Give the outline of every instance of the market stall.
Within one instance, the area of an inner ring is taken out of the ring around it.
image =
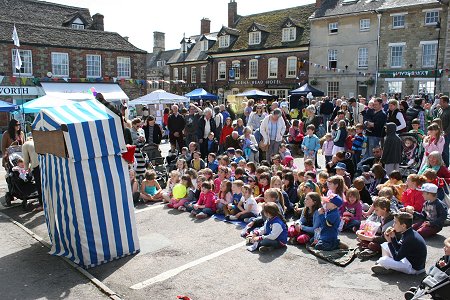
[[[65,257],[86,268],[95,266],[139,251],[139,243],[137,235],[131,189],[127,165],[120,155],[126,151],[120,118],[95,99],[62,106],[40,110],[33,124],[33,135],[41,169],[43,199],[46,222],[52,246],[50,254]]]

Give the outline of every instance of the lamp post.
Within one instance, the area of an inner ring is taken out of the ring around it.
[[[437,43],[436,58],[435,69],[434,88],[433,99],[436,95],[437,87],[438,67],[439,51],[440,43],[441,25],[441,20],[440,18],[436,25],[436,29],[438,29],[438,38]]]
[[[192,42],[190,36],[186,42],[185,34],[183,34],[183,63],[181,72],[182,78],[183,81],[187,82],[187,77],[186,79],[188,73],[186,68],[186,73],[185,70],[185,66],[187,54],[187,49]],[[186,45],[187,43],[187,47]]]

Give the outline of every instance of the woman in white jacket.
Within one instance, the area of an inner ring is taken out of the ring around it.
[[[277,108],[268,116],[262,121],[260,128],[260,132],[262,136],[263,140],[262,140],[264,144],[268,145],[268,149],[266,152],[266,159],[270,164],[272,155],[279,153],[279,148],[283,138],[283,134],[285,133],[286,127],[282,114],[281,109]]]

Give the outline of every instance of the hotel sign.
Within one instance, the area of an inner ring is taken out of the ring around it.
[[[0,96],[19,96],[24,95],[22,96],[38,95],[38,89],[35,87],[27,87],[7,86],[0,86]]]
[[[423,78],[427,78],[425,77],[431,78],[435,77],[436,71],[434,70],[404,70],[400,71],[380,71],[379,73],[379,77],[386,78],[405,78],[409,77],[412,78],[416,77]],[[441,68],[439,71],[438,69],[438,76],[441,76],[442,72]]]
[[[273,80],[236,80],[234,84],[237,85],[244,85],[249,86],[262,85],[266,84],[267,85],[277,85],[282,84],[281,80],[277,80],[275,79]]]

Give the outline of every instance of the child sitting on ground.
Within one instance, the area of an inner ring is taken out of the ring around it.
[[[241,200],[242,196],[242,189],[244,185],[244,182],[240,180],[237,180],[232,183],[232,194],[233,192],[232,202],[223,208],[227,220],[229,220],[231,215],[234,215],[240,212],[238,205]]]
[[[139,185],[137,180],[136,179],[136,174],[134,170],[130,168],[129,173],[131,186],[133,199],[133,203],[136,204],[138,203],[140,198]]]
[[[156,180],[156,173],[152,170],[147,170],[144,176],[144,179],[141,185],[141,198],[146,202],[157,202],[162,200],[162,190],[159,184]]]
[[[207,167],[212,170],[213,173],[217,173],[218,171],[219,163],[217,159],[216,158],[216,153],[209,153],[208,156],[208,162]]]
[[[189,190],[188,195],[188,200],[184,205],[177,208],[181,211],[186,211],[190,212],[194,209],[194,205],[198,200],[200,196],[202,184],[206,181],[204,176],[200,175],[201,176],[198,176],[196,180],[195,191],[193,191],[193,196]]]
[[[266,220],[263,226],[257,230],[253,231],[252,236],[253,245],[246,248],[250,251],[258,250],[263,253],[271,251],[277,248],[281,248],[286,247],[287,240],[288,236],[286,221],[283,215],[276,204],[272,202],[264,203],[263,207],[262,212],[265,216]]]
[[[232,216],[230,216],[230,220],[238,220],[243,221],[247,223],[252,219],[250,218],[255,218],[259,213],[259,207],[252,194],[252,190],[250,186],[248,185],[244,185],[242,189],[242,192],[243,196],[239,202],[238,207],[240,211],[236,215]]]
[[[340,242],[338,237],[339,233],[340,218],[339,209],[343,202],[342,198],[338,195],[334,195],[329,197],[326,201],[325,206],[325,210],[322,206],[318,211],[321,224],[320,227],[320,232],[316,243],[316,240],[312,243],[315,244],[315,249],[320,250],[331,251],[339,248]]]
[[[204,219],[213,215],[216,210],[215,195],[212,190],[212,184],[208,182],[204,182],[201,187],[201,191],[199,199],[196,204],[192,207],[195,208],[191,211],[191,215],[199,219]]]
[[[414,217],[421,220],[412,226],[423,238],[427,238],[435,235],[442,230],[445,221],[447,217],[447,209],[443,203],[437,197],[438,187],[431,183],[426,183],[422,185],[420,190],[423,194],[425,200],[422,211],[420,212],[415,211],[414,207],[410,206],[405,207],[404,211],[414,215]]]
[[[379,190],[384,187],[388,186],[393,188],[394,190],[395,188],[396,193],[395,193],[397,198],[401,203],[402,199],[402,195],[404,191],[403,186],[402,176],[400,172],[396,170],[393,170],[389,176],[389,180],[383,184],[378,185],[377,188]]]
[[[305,159],[304,162],[304,171],[305,173],[310,171],[314,173],[315,174],[316,174],[316,170],[314,164],[314,159]]]
[[[185,159],[180,158],[180,159],[177,160],[176,165],[176,171],[178,171],[180,177],[184,175],[188,169],[188,167]]]
[[[388,274],[394,271],[396,271],[408,274],[422,274],[425,270],[425,265],[427,254],[427,247],[423,237],[412,228],[413,216],[409,213],[405,212],[401,212],[394,216],[394,225],[386,230],[384,236],[387,242],[382,244],[382,256],[372,268],[372,272],[378,275]],[[395,234],[401,234],[401,239],[398,241]]]
[[[412,206],[416,212],[421,212],[425,201],[421,191],[418,189],[422,184],[426,183],[426,177],[415,174],[410,174],[407,178],[406,186],[407,188],[402,195],[402,201],[404,206]]]
[[[318,210],[321,206],[321,196],[317,193],[311,192],[306,195],[305,202],[305,207],[302,212],[301,218],[288,228],[288,234],[292,243],[307,244],[314,235],[316,229],[320,228],[320,220]]]
[[[180,195],[176,195],[176,197],[172,197],[169,204],[167,206],[168,208],[172,208],[177,209],[180,207],[184,207],[184,204],[190,200],[189,196],[189,192],[193,187],[192,181],[190,176],[189,175],[185,175],[181,177],[181,182],[180,184],[186,188],[181,190],[183,190],[185,195],[181,198],[176,198],[181,196]]]
[[[341,219],[344,223],[341,231],[351,231],[356,232],[360,228],[362,216],[362,206],[359,195],[359,191],[355,188],[350,188],[346,194],[346,199],[341,207],[340,206]]]
[[[236,149],[235,152],[235,157],[234,161],[237,165],[241,160],[245,160],[245,158],[243,156],[243,151],[240,149]]]
[[[264,195],[265,191],[270,188],[270,177],[269,173],[265,173],[264,171],[259,177],[258,184],[260,191],[261,195]],[[264,202],[264,197],[260,197],[255,200],[259,203]]]
[[[390,208],[391,205],[389,199],[382,197],[377,197],[373,203],[374,211],[374,215],[369,218],[372,221],[380,223],[380,226],[376,233],[372,236],[368,236],[363,233],[365,232],[359,229],[356,233],[359,240],[358,246],[361,251],[358,256],[360,259],[364,260],[381,254],[381,244],[387,241],[384,237],[384,234],[387,228],[393,225],[394,216],[391,211]]]
[[[352,184],[350,176],[350,174],[346,172],[347,168],[344,162],[338,162],[336,165],[335,169],[336,171],[336,175],[342,176],[343,177],[346,188],[350,188]]]
[[[222,181],[220,185],[220,190],[218,194],[217,192],[217,199],[216,201],[217,213],[220,213],[225,214],[225,210],[224,208],[229,205],[228,204],[232,203],[233,196],[232,191],[232,184],[228,179],[227,181],[226,179]]]
[[[201,153],[199,151],[195,151],[193,154],[193,158],[191,161],[191,168],[192,168],[197,171],[198,171],[205,168],[206,166],[205,162],[204,161],[201,157]]]
[[[319,188],[320,194],[321,196],[325,196],[327,194],[328,190],[327,181],[329,177],[328,173],[324,171],[321,171],[318,175],[318,180],[317,185]]]
[[[163,189],[162,193],[163,203],[169,203],[171,199],[173,194],[172,191],[174,186],[180,182],[181,175],[180,174],[177,170],[174,170],[170,172],[170,176],[168,181],[167,181],[165,189]]]
[[[373,203],[372,198],[369,192],[366,187],[364,177],[360,176],[360,177],[355,178],[353,182],[353,187],[355,187],[359,192],[361,201],[363,206],[363,210],[368,210],[372,204]]]
[[[282,161],[284,160],[286,156],[292,156],[291,153],[291,151],[287,148],[286,144],[282,143],[280,146],[279,150],[279,154]]]

